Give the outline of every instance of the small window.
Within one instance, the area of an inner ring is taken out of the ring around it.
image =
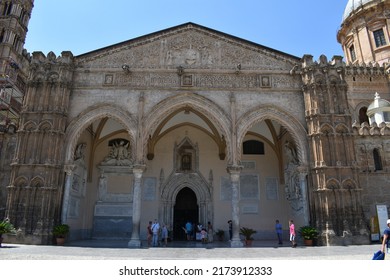
[[[259,141],[253,140],[248,140],[243,143],[243,154],[264,154],[264,143]]]
[[[349,49],[350,53],[351,61],[355,61],[356,59],[356,54],[355,49],[353,44]]]
[[[373,32],[375,43],[377,48],[382,46],[386,45],[386,41],[383,29],[378,29],[380,30],[377,30]]]
[[[365,122],[369,123],[369,120],[367,114],[367,107],[362,107],[359,111],[359,123],[361,124]]]
[[[380,154],[378,149],[374,149],[373,152],[374,161],[375,167],[375,171],[380,170],[384,169],[382,167],[382,163]]]

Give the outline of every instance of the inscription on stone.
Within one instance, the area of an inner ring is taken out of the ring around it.
[[[146,200],[151,201],[156,199],[156,185],[157,179],[154,177],[145,177],[143,181],[143,200]]]
[[[225,201],[231,201],[232,197],[232,188],[230,179],[225,177],[221,177],[221,183],[220,196],[220,200]]]
[[[255,199],[259,199],[259,180],[258,175],[253,174],[244,174],[240,176],[240,198],[243,199],[251,199],[251,200]]]
[[[272,177],[268,177],[267,179],[266,177],[266,196],[267,200],[278,200],[278,182],[277,178]]]

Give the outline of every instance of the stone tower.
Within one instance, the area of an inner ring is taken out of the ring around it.
[[[8,189],[8,196],[7,215],[17,227],[22,229],[26,236],[32,240],[25,240],[31,243],[47,243],[51,235],[51,229],[54,223],[58,222],[62,195],[61,191],[64,178],[63,158],[62,154],[72,76],[73,64],[73,55],[68,52],[63,52],[59,58],[52,52],[46,56],[39,51],[32,54],[27,90],[22,109],[16,154],[12,164],[11,183]]]
[[[341,244],[345,242],[364,243],[368,241],[367,227],[363,219],[361,192],[354,148],[354,140],[352,130],[352,120],[347,97],[347,84],[345,80],[345,68],[341,57],[334,57],[332,61],[328,62],[326,56],[321,56],[318,62],[314,62],[312,56],[307,55],[302,58],[302,66],[300,73],[302,77],[306,119],[307,123],[311,162],[311,178],[310,178],[313,188],[311,193],[312,207],[311,211],[312,219],[316,221],[316,227],[322,231],[322,243],[327,244]]]
[[[26,75],[29,62],[29,56],[26,50],[23,48],[27,32],[27,28],[31,15],[33,4],[33,0],[8,0],[0,2],[0,206],[0,220],[5,216],[4,207],[6,204],[7,193],[6,188],[10,181],[11,161],[14,155],[16,144],[16,131],[19,125],[20,112],[26,88]]]

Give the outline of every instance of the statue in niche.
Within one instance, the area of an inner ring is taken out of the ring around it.
[[[183,156],[182,154],[181,161],[181,169],[184,170],[191,170],[191,155],[189,154],[184,154]]]
[[[297,168],[299,163],[297,153],[295,148],[290,142],[286,141],[285,145],[286,163],[287,163],[284,171],[285,183],[285,192],[286,198],[289,202],[291,207],[296,213],[300,213],[303,209],[302,194],[300,180],[300,174]]]
[[[85,155],[86,143],[81,143],[83,144],[79,144],[76,148],[74,155],[74,160],[76,161],[80,159],[84,160]]]
[[[123,139],[119,141],[115,142],[112,144],[110,152],[108,156],[103,160],[102,165],[127,166],[132,164],[132,162],[130,158],[129,146],[129,142],[126,143]]]

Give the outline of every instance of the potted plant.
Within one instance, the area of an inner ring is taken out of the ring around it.
[[[65,243],[65,239],[70,230],[70,229],[69,225],[65,224],[61,224],[54,226],[53,231],[52,230],[53,235],[56,239],[57,245],[62,245]]]
[[[250,228],[245,227],[241,227],[239,233],[244,236],[245,240],[245,244],[246,246],[250,246],[252,244],[253,240],[253,234],[257,233],[255,232],[258,232]]]
[[[216,233],[216,237],[217,236],[219,241],[223,241],[224,237],[224,231],[221,229],[217,229]]]
[[[313,242],[313,240],[317,238],[318,237],[318,233],[317,229],[311,226],[303,226],[301,227],[300,227],[299,231],[298,231],[300,235],[304,240],[305,245],[312,246]]]
[[[0,222],[0,247],[2,247],[2,243],[3,239],[2,235],[5,234],[11,233],[15,233],[15,229],[12,223],[10,223],[8,219],[5,220]]]

